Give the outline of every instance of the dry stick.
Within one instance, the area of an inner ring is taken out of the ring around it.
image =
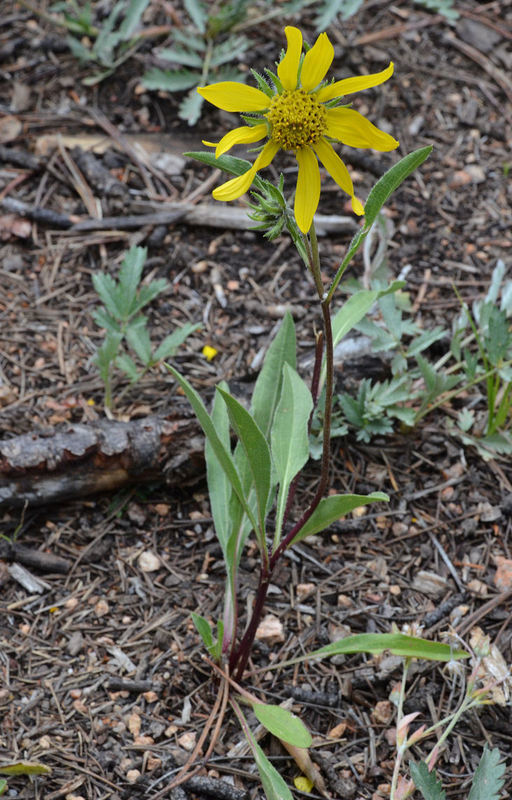
[[[487,73],[504,92],[510,101],[512,101],[512,83],[507,76],[506,73],[494,65],[490,60],[474,47],[459,39],[453,33],[445,33],[445,40],[456,48],[469,58],[481,66]]]

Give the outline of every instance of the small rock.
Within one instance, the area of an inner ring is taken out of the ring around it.
[[[392,717],[394,712],[394,708],[391,702],[387,700],[378,701],[375,706],[371,713],[371,717],[374,722],[384,725],[388,725]]]
[[[484,169],[480,166],[476,164],[468,164],[465,168],[465,170],[470,176],[472,183],[479,184],[485,182],[486,178],[486,174]]]
[[[493,522],[501,518],[502,513],[501,509],[497,506],[493,506],[488,502],[482,502],[478,504],[477,511],[479,515],[482,522]]]
[[[156,571],[160,568],[161,564],[160,559],[153,552],[148,550],[141,553],[138,559],[138,565],[141,570],[148,573]]]
[[[256,639],[265,642],[269,645],[285,642],[285,638],[282,624],[278,618],[272,614],[268,614],[260,623],[256,632]]]
[[[137,782],[137,781],[141,775],[140,771],[136,769],[130,769],[126,774],[126,779],[129,783],[133,784]]]
[[[190,752],[194,749],[196,742],[197,737],[196,733],[191,731],[192,732],[186,732],[179,737],[177,741],[180,746],[187,751]]]
[[[141,718],[138,714],[134,712],[129,716],[127,725],[130,732],[134,737],[139,735],[141,728]]]
[[[495,561],[497,568],[494,578],[494,583],[497,589],[501,591],[509,591],[512,587],[512,560],[501,556],[496,556]]]
[[[446,579],[437,574],[421,570],[423,571],[418,572],[413,581],[413,589],[427,595],[440,596],[447,590],[449,584]]]
[[[481,597],[486,597],[488,593],[488,588],[487,584],[480,580],[476,578],[471,580],[467,584],[467,589],[471,592]]]
[[[96,616],[100,618],[108,614],[109,610],[109,605],[105,599],[101,598],[96,602],[94,608],[94,612]]]
[[[314,593],[316,589],[316,585],[312,583],[307,583],[303,584],[298,584],[296,587],[296,595],[298,600],[302,601]]]

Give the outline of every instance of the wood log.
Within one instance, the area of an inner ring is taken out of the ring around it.
[[[176,413],[163,416],[153,416],[126,422],[103,420],[86,424],[71,424],[64,428],[41,433],[23,434],[0,442],[0,506],[42,505],[72,498],[82,497],[104,491],[111,491],[130,484],[159,480],[174,485],[202,476],[204,469],[203,448],[205,443],[194,418]]]

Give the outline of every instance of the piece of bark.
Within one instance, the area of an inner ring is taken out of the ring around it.
[[[163,480],[172,485],[201,475],[204,469],[202,437],[195,419],[175,413],[164,417],[153,416],[126,422],[103,420],[88,424],[71,424],[65,428],[43,434],[24,434],[0,442],[0,506],[42,505],[75,497],[81,497],[103,491],[112,491],[129,484],[159,480]]]

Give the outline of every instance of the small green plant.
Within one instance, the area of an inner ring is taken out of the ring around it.
[[[244,82],[247,75],[232,63],[242,58],[250,43],[246,36],[238,31],[242,28],[247,28],[276,16],[286,16],[295,13],[305,6],[311,4],[312,0],[291,0],[278,8],[269,0],[264,4],[274,6],[272,10],[248,20],[248,11],[255,6],[250,0],[219,0],[209,3],[198,0],[184,0],[184,5],[194,26],[173,30],[173,46],[164,48],[157,52],[158,58],[169,62],[174,66],[170,69],[152,68],[145,73],[142,82],[147,89],[174,92],[188,91],[178,108],[178,116],[191,126],[195,125],[201,115],[204,99],[197,91],[198,87],[206,86],[211,80]]]
[[[94,321],[105,330],[105,338],[92,360],[98,368],[105,387],[105,407],[111,411],[113,402],[112,387],[112,374],[114,366],[128,376],[131,386],[139,381],[149,370],[168,358],[174,355],[177,349],[198,326],[191,323],[187,323],[170,334],[154,350],[147,324],[147,317],[141,313],[142,309],[155,299],[168,285],[165,279],[154,280],[145,285],[141,283],[142,273],[147,255],[147,249],[134,246],[125,254],[117,280],[107,273],[97,273],[93,275],[93,285],[104,306],[95,309],[93,316]],[[139,367],[132,356],[127,352],[129,348],[143,365]]]
[[[209,6],[199,0],[184,0],[184,5],[193,22],[193,27],[173,30],[173,46],[162,49],[157,53],[158,57],[180,67],[168,69],[154,68],[146,72],[143,78],[143,85],[150,90],[162,90],[172,92],[189,91],[179,105],[178,116],[192,126],[196,123],[201,114],[203,99],[197,92],[197,87],[206,85],[213,76],[220,81],[231,80],[244,81],[244,75],[229,63],[241,58],[245,52],[249,43],[246,37],[232,32],[233,26],[244,18],[248,5],[248,0],[228,0],[228,2],[214,2]]]
[[[88,2],[81,6],[74,0],[64,0],[53,5],[49,10],[53,13],[62,14],[60,22],[72,35],[68,36],[67,41],[73,55],[83,63],[91,63],[100,67],[101,71],[85,78],[82,82],[86,85],[95,85],[109,76],[124,62],[134,54],[140,42],[137,32],[143,14],[150,0],[119,0],[114,4],[110,13],[102,22],[101,27],[95,26],[92,3]]]
[[[479,420],[473,409],[465,409],[459,413],[458,423],[464,439],[476,445],[485,458],[491,452],[512,453],[512,438],[510,434],[510,426],[512,407],[512,327],[510,319],[512,315],[512,280],[505,281],[505,263],[499,259],[494,270],[488,292],[483,300],[473,303],[472,309],[462,302],[462,313],[455,322],[451,347],[454,356],[461,362],[467,384],[483,384],[485,388],[485,403],[486,407],[484,420]],[[470,350],[464,339],[469,328],[473,335],[467,338],[476,341],[476,349]]]
[[[455,22],[460,16],[454,7],[454,0],[413,0],[413,2],[424,7],[429,10],[442,15],[450,22]]]
[[[419,790],[424,800],[446,800],[446,794],[434,768],[449,736],[462,716],[472,710],[489,703],[507,704],[510,692],[510,671],[501,653],[480,628],[476,627],[471,632],[470,646],[472,652],[471,671],[466,683],[464,663],[457,661],[450,662],[447,666],[454,679],[461,681],[461,695],[456,709],[429,727],[423,725],[409,734],[411,723],[419,716],[419,711],[403,716],[406,680],[411,663],[410,657],[404,660],[402,681],[391,697],[397,708],[396,737],[396,757],[389,800],[405,800],[413,794],[415,787]],[[498,800],[504,783],[505,766],[502,762],[498,749],[489,750],[486,745],[478,766],[474,774],[468,800]],[[429,754],[419,763],[410,761],[409,766],[412,780],[406,779],[400,772],[407,752],[435,734],[436,741]]]

